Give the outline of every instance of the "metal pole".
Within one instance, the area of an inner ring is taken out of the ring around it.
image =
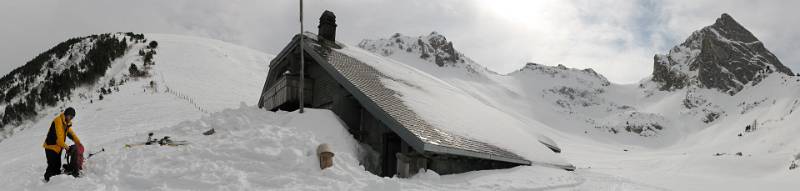
[[[299,113],[304,113],[304,79],[305,78],[304,73],[305,68],[304,63],[304,43],[303,16],[303,0],[300,0],[300,79],[299,100]]]

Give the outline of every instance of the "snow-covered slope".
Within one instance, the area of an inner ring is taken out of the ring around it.
[[[40,54],[25,64],[0,78],[0,118],[0,140],[28,126],[31,119],[39,118],[42,108],[52,107],[61,101],[69,99],[75,89],[92,89],[96,86],[98,79],[103,77],[111,65],[110,61],[121,57],[129,50],[142,47],[145,40],[139,35],[131,33],[93,35],[85,37],[73,38],[59,44],[47,51]],[[79,95],[83,97],[92,96],[93,92],[89,92]]]
[[[718,87],[694,85],[663,89],[663,83],[647,78],[639,84],[625,85],[610,83],[606,78],[590,69],[576,69],[530,63],[509,75],[491,72],[461,53],[439,33],[416,37],[396,35],[386,39],[365,41],[357,46],[345,46],[347,52],[357,52],[361,59],[404,64],[378,68],[396,71],[419,70],[427,76],[393,76],[399,79],[423,78],[442,86],[416,89],[392,82],[393,88],[422,99],[403,99],[415,107],[431,105],[448,108],[437,110],[454,112],[461,121],[431,121],[472,127],[502,125],[495,129],[460,129],[484,140],[530,154],[512,140],[521,137],[544,136],[561,147],[560,156],[579,168],[570,172],[535,165],[441,176],[429,171],[408,179],[381,178],[368,173],[357,163],[358,146],[330,111],[309,109],[307,114],[263,111],[253,107],[264,80],[271,55],[215,40],[172,35],[147,34],[145,38],[159,42],[148,77],[131,78],[121,85],[110,86],[114,91],[98,101],[97,89],[111,79],[124,79],[131,63],[144,68],[144,59],[137,52],[148,47],[146,43],[132,45],[120,58],[114,59],[98,86],[77,88],[67,100],[42,110],[41,115],[0,144],[0,184],[3,190],[47,190],[51,189],[86,190],[460,190],[790,190],[799,187],[800,170],[789,167],[800,162],[800,128],[795,128],[800,120],[795,112],[800,104],[800,77],[786,75],[771,62],[753,61],[780,71],[758,77],[758,83],[736,80],[744,86],[725,86],[737,91],[733,94]],[[50,120],[64,106],[78,107],[74,128],[91,153],[105,147],[104,152],[88,160],[84,177],[79,179],[59,175],[47,184],[40,182],[45,166],[45,158],[40,145]],[[150,146],[123,148],[123,144],[144,141],[148,132],[191,142],[185,147]],[[333,168],[320,171],[314,155],[315,146],[323,142],[332,144],[336,154]],[[458,113],[463,107],[480,105],[481,110]],[[210,136],[200,134],[212,127],[218,132]],[[505,136],[510,140],[490,141]],[[432,116],[448,113],[426,113]],[[366,50],[381,56],[368,55]]]
[[[273,56],[215,40],[171,35],[147,34],[145,38],[159,42],[149,77],[131,78],[121,85],[114,85],[112,94],[105,94],[104,99],[76,96],[96,91],[90,88],[80,89],[69,100],[58,105],[76,107],[78,113],[73,127],[91,154],[105,147],[105,151],[87,160],[84,177],[77,179],[66,176],[56,176],[48,183],[41,182],[46,160],[40,146],[49,123],[61,108],[57,107],[45,109],[44,115],[0,144],[0,185],[9,190],[43,190],[56,189],[79,190],[361,190],[509,190],[517,189],[528,190],[558,188],[593,188],[607,186],[610,175],[596,174],[589,178],[558,169],[538,166],[524,166],[510,169],[482,171],[454,175],[440,176],[432,172],[422,173],[410,179],[382,178],[368,172],[357,162],[358,148],[351,135],[345,131],[339,119],[329,111],[308,109],[306,114],[263,111],[253,106],[266,74],[267,62]],[[144,45],[130,50],[122,57],[114,61],[103,79],[120,79],[130,73],[126,70],[131,63],[141,66],[144,62],[137,53]],[[183,147],[147,146],[124,148],[124,144],[145,141],[148,132],[154,132],[156,137],[169,136],[175,140],[188,140],[190,144]],[[336,152],[334,167],[320,172],[314,153],[317,145],[322,142],[331,144]],[[629,181],[620,184],[635,188],[649,188]],[[200,133],[215,128],[216,134],[205,136]]]
[[[604,77],[591,69],[578,70],[560,66],[548,66],[531,63],[517,71],[504,75],[497,74],[476,63],[456,50],[450,50],[464,63],[455,63],[451,65],[439,65],[434,61],[423,56],[415,47],[427,47],[429,43],[424,39],[446,39],[442,35],[434,32],[427,36],[411,37],[396,34],[389,38],[376,40],[364,40],[358,45],[366,50],[398,61],[434,76],[459,89],[459,95],[467,95],[483,103],[500,110],[506,115],[515,116],[515,120],[521,120],[525,131],[532,134],[543,134],[548,137],[563,131],[575,134],[582,133],[593,134],[589,138],[616,142],[631,143],[657,139],[647,144],[664,145],[678,139],[679,135],[674,130],[662,128],[669,122],[660,115],[636,110],[635,106],[641,92],[633,86],[612,84]],[[454,94],[450,100],[457,100]],[[442,52],[448,51],[433,49]]]
[[[489,71],[467,70],[458,65],[439,65],[413,51],[402,51],[401,46],[407,47],[410,41],[426,42],[427,36],[411,37],[396,35],[386,39],[364,40],[359,46],[380,55],[402,62],[433,75],[492,107],[497,108],[523,122],[527,131],[548,136],[560,145],[567,160],[586,170],[578,173],[599,172],[620,175],[651,185],[680,190],[697,190],[711,186],[722,189],[746,190],[757,188],[784,190],[800,184],[790,180],[799,176],[797,171],[788,168],[799,161],[800,143],[795,137],[800,134],[800,129],[792,127],[800,121],[794,112],[800,104],[800,78],[794,76],[751,34],[725,13],[716,23],[693,34],[685,44],[708,42],[696,51],[680,44],[669,56],[675,57],[671,71],[678,71],[683,67],[689,73],[681,73],[696,82],[674,88],[665,88],[665,83],[650,77],[638,84],[624,85],[610,83],[601,75],[590,69],[573,69],[562,66],[549,66],[531,63],[519,70],[508,74],[498,74]],[[693,67],[708,67],[705,71],[691,73]],[[730,83],[714,84],[720,80],[729,80]],[[478,63],[466,62],[476,66],[471,68],[482,68]],[[698,59],[703,55],[717,60]],[[464,60],[471,60],[453,49]]]

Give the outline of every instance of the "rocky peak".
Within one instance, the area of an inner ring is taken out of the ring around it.
[[[755,85],[765,77],[776,72],[792,76],[792,71],[781,63],[754,35],[727,14],[722,14],[715,23],[695,32],[683,43],[674,47],[665,55],[655,55],[654,60],[654,68],[652,80],[658,83],[661,90],[667,91],[692,86],[715,89],[732,95],[738,92],[748,84]]]
[[[399,53],[412,54],[426,61],[434,63],[439,67],[454,66],[468,62],[472,62],[461,53],[455,50],[452,42],[447,40],[445,36],[434,31],[429,34],[424,36],[412,37],[396,33],[389,38],[384,38],[376,40],[366,39],[361,41],[357,46],[363,49],[386,56],[391,56]]]

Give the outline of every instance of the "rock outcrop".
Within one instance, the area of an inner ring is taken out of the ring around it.
[[[731,95],[738,93],[747,84],[755,85],[768,75],[775,73],[793,75],[792,71],[781,63],[776,56],[766,49],[763,44],[750,32],[727,14],[722,14],[714,24],[694,32],[685,42],[671,49],[667,55],[655,55],[652,81],[659,83],[660,90],[668,91],[691,86],[716,89]]]

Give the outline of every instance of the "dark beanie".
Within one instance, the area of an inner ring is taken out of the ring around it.
[[[64,115],[67,115],[75,117],[76,113],[74,109],[72,107],[68,107],[66,110],[65,108]]]

